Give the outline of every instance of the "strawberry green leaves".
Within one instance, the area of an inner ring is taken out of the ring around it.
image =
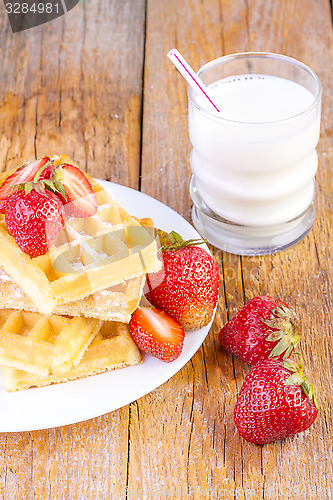
[[[250,300],[238,312],[221,330],[219,336],[220,343],[230,352],[254,367],[248,373],[240,390],[234,412],[234,421],[240,435],[248,441],[257,444],[269,443],[278,439],[282,439],[303,431],[312,425],[318,414],[318,406],[313,385],[309,383],[304,371],[304,364],[302,356],[296,352],[297,360],[289,358],[300,338],[301,329],[299,320],[294,310],[279,299],[261,295]]]
[[[294,311],[279,299],[267,296],[262,296],[254,298],[247,302],[229,322],[222,328],[219,334],[219,340],[222,346],[230,352],[249,364],[254,365],[262,358],[273,357],[289,357],[300,338],[300,323]]]
[[[317,417],[318,412],[317,403],[314,404],[313,386],[307,383],[303,368],[293,361],[283,361],[277,358],[260,360],[248,373],[240,390],[234,412],[234,421],[239,433],[245,440],[257,444],[264,444],[302,432],[311,426]],[[303,386],[305,383],[305,391]]]
[[[311,405],[313,402],[318,409],[318,403],[315,395],[315,391],[314,386],[307,381],[307,378],[304,372],[304,360],[300,353],[296,353],[299,357],[299,363],[292,359],[287,359],[283,361],[282,366],[292,372],[292,374],[286,381],[285,379],[285,384],[290,386],[294,385],[301,386],[305,394],[308,398]]]

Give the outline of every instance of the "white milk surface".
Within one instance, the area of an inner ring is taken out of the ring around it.
[[[220,116],[226,119],[238,121],[251,122],[268,122],[286,119],[301,113],[310,106],[314,99],[312,94],[306,89],[300,85],[292,81],[281,78],[258,75],[241,75],[239,76],[230,78],[216,82],[209,87],[209,95],[220,110]],[[204,97],[197,100],[208,111],[211,107]]]
[[[215,82],[208,87],[210,97],[220,110],[220,113],[215,112],[209,101],[202,96],[197,96],[196,101],[200,109],[189,103],[189,131],[193,149],[191,157],[191,166],[199,193],[208,206],[216,213],[228,220],[240,224],[256,226],[270,226],[284,223],[300,215],[312,202],[314,195],[314,179],[318,162],[315,150],[319,137],[320,121],[320,111],[318,106],[309,109],[314,101],[314,97],[311,92],[295,82],[281,78],[262,75],[240,75]]]

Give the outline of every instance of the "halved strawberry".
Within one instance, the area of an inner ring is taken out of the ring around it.
[[[56,169],[54,182],[56,187],[58,181],[64,186],[66,198],[57,192],[57,194],[63,203],[66,215],[76,217],[90,217],[96,213],[98,204],[95,193],[91,184],[82,171],[76,166],[69,164],[61,164]]]
[[[182,351],[185,334],[183,329],[179,323],[165,312],[156,308],[148,307],[139,307],[133,315],[129,325],[130,332],[133,339],[139,349],[146,353],[149,353],[165,362],[170,362],[179,357]]]
[[[16,185],[25,183],[31,181],[33,181],[37,173],[41,171],[39,177],[38,175],[38,180],[50,179],[53,173],[54,168],[53,163],[48,156],[43,157],[43,158],[33,161],[24,164],[7,177],[3,183],[0,188],[0,212],[3,213],[5,212],[6,203],[9,197],[13,193],[13,189]]]

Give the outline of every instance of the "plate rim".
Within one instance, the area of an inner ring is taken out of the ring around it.
[[[93,410],[88,409],[88,403],[82,414],[75,416],[76,412],[73,408],[65,415],[46,418],[47,422],[42,418],[34,426],[29,418],[27,425],[14,423],[10,425],[7,418],[3,421],[0,413],[0,433],[13,432],[22,432],[56,428],[86,421],[112,412],[122,408],[142,398],[168,381],[186,365],[202,345],[211,328],[215,316],[216,308],[209,324],[200,329],[189,332],[185,338],[183,353],[179,358],[171,363],[164,363],[149,355],[143,355],[143,363],[125,368],[126,374],[138,367],[142,367],[150,359],[150,364],[163,363],[167,376],[163,370],[157,379],[151,378],[150,383],[145,386],[142,391],[137,390],[135,397],[131,394],[123,398],[123,402],[114,406],[108,400],[106,404],[109,408]],[[193,237],[202,237],[190,223],[174,210],[160,201],[138,190],[116,183],[100,179],[96,179],[115,199],[125,210],[131,213],[125,206],[130,204],[126,198],[124,202],[118,200],[121,192],[141,198],[148,199],[148,204],[155,204],[164,213],[169,213],[178,220],[179,225],[184,225],[188,231],[193,233]],[[119,375],[112,376],[120,373],[120,379],[123,369],[118,369],[61,384],[56,384],[40,388],[35,388],[9,393],[4,390],[1,377],[0,394],[0,404],[2,395],[9,399],[22,399],[22,402],[29,401],[29,392],[38,391],[43,399],[43,391],[61,395],[63,385],[67,388],[78,383],[89,386],[96,384],[97,377],[112,378],[118,379]],[[196,340],[193,344],[195,349],[188,345],[190,341],[188,335]],[[204,244],[202,246],[211,255],[208,245]],[[185,346],[190,352],[185,355]],[[104,386],[103,381],[96,386]],[[24,412],[22,412],[22,417],[24,421]],[[167,227],[162,229],[169,230]]]

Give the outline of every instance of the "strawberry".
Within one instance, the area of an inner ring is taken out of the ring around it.
[[[165,362],[170,362],[179,357],[182,351],[185,334],[180,324],[165,312],[156,308],[146,307],[140,307],[134,312],[129,325],[130,333],[137,346],[145,353],[149,353]]]
[[[305,430],[311,426],[316,418],[318,413],[317,403],[314,394],[314,387],[308,383],[304,374],[304,367],[302,357],[298,363],[291,359],[283,360],[275,358],[261,360],[250,370],[245,379],[237,400],[234,412],[234,420],[239,433],[245,440],[257,444],[262,444],[285,438]]]
[[[63,203],[66,215],[74,217],[90,217],[96,213],[98,204],[95,193],[91,184],[82,171],[76,166],[69,164],[60,164],[56,169],[53,181],[56,186],[60,184],[64,185],[64,196],[58,192],[57,194]]]
[[[262,358],[273,357],[279,356],[284,358],[289,357],[300,338],[300,324],[295,312],[279,299],[266,296],[259,296],[248,301],[238,312],[221,330],[219,334],[219,340],[222,346],[245,362],[254,365]]]
[[[163,264],[161,272],[147,275],[147,284],[145,292],[146,297],[152,305],[165,311],[177,320],[185,330],[200,328],[208,324],[212,317],[217,302],[219,283],[219,270],[217,264],[209,253],[196,245],[201,244],[202,240],[194,240],[184,241],[175,231],[170,234],[159,231],[160,241],[162,248],[162,256]]]
[[[4,181],[0,188],[0,212],[5,214],[6,204],[9,197],[17,185],[34,180],[35,176],[39,173],[38,178],[40,180],[50,179],[54,170],[53,161],[51,161],[49,157],[46,156],[40,159],[26,163],[17,169],[10,175]]]
[[[39,185],[34,188],[31,182],[29,188],[21,189],[9,197],[6,206],[5,221],[8,229],[23,252],[33,257],[44,254],[48,251],[54,240],[63,226],[64,222],[64,211],[62,203],[55,194],[44,189]]]

